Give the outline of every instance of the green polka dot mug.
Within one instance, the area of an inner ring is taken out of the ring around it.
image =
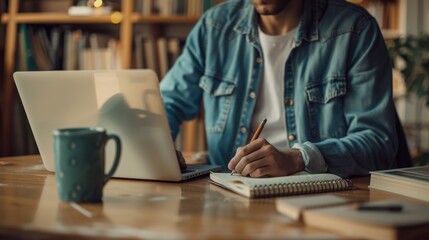
[[[105,129],[96,127],[94,128],[76,128],[58,129],[53,132],[54,142],[55,171],[59,196],[63,200],[73,202],[102,202],[103,192],[103,187],[113,175],[117,168],[119,163],[121,152],[121,142],[119,136],[112,134],[107,134]],[[105,173],[105,147],[108,140],[113,139],[116,144],[116,153],[114,159],[113,165],[107,175]]]

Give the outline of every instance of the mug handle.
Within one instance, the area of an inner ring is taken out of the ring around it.
[[[116,145],[116,152],[114,162],[108,174],[106,176],[105,174],[104,184],[106,184],[108,180],[112,177],[116,170],[119,164],[120,157],[121,153],[121,143],[120,138],[116,135],[112,134],[108,134],[107,137],[106,143],[111,139],[113,139],[115,141]]]

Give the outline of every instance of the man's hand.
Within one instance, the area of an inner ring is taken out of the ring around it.
[[[264,138],[259,138],[242,147],[238,148],[235,155],[228,164],[228,168],[244,176],[257,177],[270,177],[285,176],[304,170],[304,163],[300,150],[289,150],[284,153],[279,151]]]
[[[181,170],[186,170],[187,166],[187,165],[182,153],[180,151],[176,150],[176,154],[179,164]]]

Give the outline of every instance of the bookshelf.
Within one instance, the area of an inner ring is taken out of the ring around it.
[[[0,152],[0,156],[8,156],[12,154],[11,149],[12,125],[15,124],[12,117],[14,100],[17,96],[12,76],[13,72],[17,69],[17,64],[19,33],[20,24],[44,26],[42,25],[55,26],[78,26],[81,28],[104,27],[116,29],[118,41],[120,44],[119,58],[120,62],[120,68],[127,69],[133,68],[134,52],[134,37],[136,29],[143,25],[149,26],[150,34],[156,37],[163,36],[163,32],[167,25],[187,25],[191,27],[198,21],[199,17],[209,4],[213,5],[222,1],[210,1],[188,0],[188,11],[192,10],[191,14],[182,13],[181,16],[170,11],[157,13],[151,11],[147,12],[141,11],[141,3],[150,1],[144,0],[117,0],[118,9],[112,11],[112,13],[107,15],[79,16],[70,16],[67,12],[68,7],[72,5],[73,0],[42,0],[38,1],[26,0],[1,0],[4,8],[7,4],[7,9],[1,15],[0,22],[5,29],[4,52],[2,57],[3,63],[1,75],[3,79],[1,88],[1,128],[0,133],[1,137]],[[171,0],[158,0],[160,7],[170,6]],[[193,136],[188,139],[183,140],[187,146],[193,146],[189,143],[197,140]],[[43,8],[50,5],[55,5],[46,10]],[[194,8],[196,3],[200,8]]]
[[[367,9],[370,14],[374,16],[380,27],[382,31],[383,35],[386,39],[392,39],[400,36],[402,32],[400,24],[404,19],[400,10],[405,7],[402,3],[406,0],[346,0],[359,5]]]

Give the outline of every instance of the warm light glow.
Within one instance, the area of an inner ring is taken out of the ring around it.
[[[116,24],[120,23],[123,17],[121,12],[117,12],[117,11],[111,14],[111,22],[115,24]]]
[[[95,0],[93,4],[93,6],[97,8],[103,6],[103,1],[101,0]]]

